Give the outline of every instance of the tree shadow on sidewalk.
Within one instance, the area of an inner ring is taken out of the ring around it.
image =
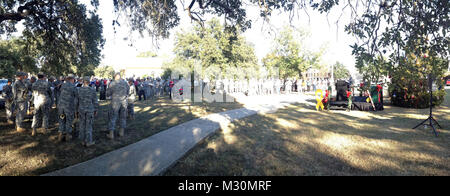
[[[60,143],[57,142],[57,113],[54,108],[50,114],[50,130],[46,133],[40,133],[35,137],[31,137],[30,129],[27,133],[17,133],[14,129],[14,125],[6,125],[5,110],[0,110],[0,152],[2,155],[0,158],[0,175],[40,175],[86,161],[106,153],[139,141],[176,125],[198,118],[207,114],[220,112],[243,107],[238,103],[175,103],[164,97],[146,102],[140,102],[138,100],[135,104],[135,120],[127,120],[126,137],[118,138],[112,141],[106,138],[109,106],[109,101],[100,101],[100,107],[97,115],[94,120],[93,131],[93,137],[96,142],[95,146],[88,148],[83,147],[75,136],[73,141]],[[26,121],[26,127],[31,127],[31,119]],[[78,135],[75,128],[74,136]]]

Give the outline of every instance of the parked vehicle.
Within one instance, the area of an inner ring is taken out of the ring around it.
[[[7,85],[8,80],[6,79],[0,79],[0,108],[3,108],[5,103],[5,101],[2,94],[3,86]]]
[[[446,85],[449,86],[450,86],[450,80],[449,78],[446,82]]]
[[[6,79],[0,79],[0,95],[3,88],[3,86],[7,85],[8,80]]]

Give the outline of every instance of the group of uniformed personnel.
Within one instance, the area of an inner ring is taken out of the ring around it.
[[[95,88],[89,86],[90,82],[90,77],[83,77],[81,85],[75,86],[75,76],[71,74],[64,78],[62,76],[58,81],[52,76],[48,81],[44,73],[38,73],[38,79],[34,81],[27,79],[27,74],[23,72],[17,72],[15,82],[11,79],[8,80],[8,84],[4,86],[2,91],[5,102],[6,115],[8,124],[14,124],[13,117],[15,112],[15,117],[16,131],[21,132],[26,131],[24,121],[31,101],[34,105],[33,119],[31,127],[32,131],[31,135],[36,136],[40,124],[43,132],[47,132],[49,125],[49,111],[55,103],[58,113],[58,120],[59,124],[58,133],[58,141],[70,141],[72,138],[72,127],[74,123],[74,118],[78,119],[79,138],[84,146],[88,147],[95,144],[92,137],[92,126],[99,107],[98,99]],[[136,94],[136,90],[132,81],[126,82],[118,72],[115,76],[115,80],[110,83],[106,91],[107,96],[112,98],[111,103],[107,137],[113,140],[115,135],[124,136],[125,132],[127,114],[134,118],[133,104]],[[119,130],[116,135],[115,128],[117,119],[119,122]]]
[[[223,90],[227,94],[239,93],[243,93],[249,96],[260,95],[274,95],[281,94],[281,88],[287,93],[292,93],[292,80],[287,80],[283,82],[283,80],[274,78],[259,79],[255,78],[250,79],[235,80],[231,79],[218,79],[211,83],[210,81],[206,79],[194,82],[194,86],[201,84],[203,84],[203,87],[207,89],[219,89]]]
[[[162,96],[166,93],[166,94],[170,94],[168,92],[169,80],[162,79],[158,77],[158,78],[154,79],[150,77],[144,78],[146,77],[142,78],[137,78],[136,80],[132,79],[131,80],[135,81],[136,92],[139,96],[139,101],[143,95],[144,100],[147,100],[156,98]]]

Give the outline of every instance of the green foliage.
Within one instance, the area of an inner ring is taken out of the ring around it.
[[[102,78],[112,79],[114,77],[115,71],[113,68],[114,67],[108,66],[99,66],[101,67],[97,67],[94,71],[95,76]]]
[[[33,51],[33,55],[36,55],[41,71],[54,75],[65,75],[69,73],[75,73],[79,75],[84,75],[92,71],[100,62],[101,52],[104,42],[102,35],[102,26],[101,21],[96,13],[98,4],[98,0],[92,0],[90,4],[94,5],[95,10],[88,13],[85,5],[81,4],[76,0],[63,1],[23,0],[18,1],[10,0],[0,1],[1,8],[0,11],[0,33],[10,33],[16,31],[15,26],[19,21],[23,21],[24,29],[22,33],[22,39],[26,41],[23,46]]]
[[[448,65],[448,61],[440,58],[417,56],[411,53],[402,62],[401,60],[402,65],[392,69],[390,72],[391,79],[391,83],[389,86],[389,90],[392,101],[394,105],[405,107],[422,108],[429,107],[429,99],[430,97],[427,77],[429,73],[432,73],[432,78],[438,86],[444,86],[444,81],[439,79],[444,77],[444,72]],[[445,90],[433,92],[433,105],[440,105],[443,101],[445,94]]]
[[[433,0],[428,1],[408,0],[395,1],[370,2],[364,6],[367,10],[353,19],[345,28],[347,32],[357,37],[361,41],[352,45],[353,53],[356,57],[358,70],[364,75],[366,80],[378,82],[382,76],[390,75],[392,79],[390,86],[390,94],[394,104],[407,107],[423,108],[428,106],[428,98],[425,78],[430,72],[436,78],[441,78],[448,67],[449,61],[448,57],[450,41],[448,34],[448,29],[450,8],[449,1]]]
[[[390,69],[389,64],[386,60],[381,57],[379,57],[375,59],[371,59],[371,57],[367,56],[364,58],[357,58],[356,65],[357,70],[362,74],[364,82],[369,86],[372,84],[377,84],[383,81],[381,81],[381,80],[387,77]],[[366,60],[369,59],[371,60]]]
[[[268,71],[268,76],[274,76],[286,79],[290,77],[301,77],[304,72],[309,68],[321,68],[321,58],[323,51],[315,52],[309,50],[302,46],[302,43],[308,34],[302,31],[293,29],[293,28],[287,26],[280,32],[280,36],[275,39],[275,45],[271,52],[262,60],[264,65]]]
[[[390,92],[391,102],[396,106],[412,108],[419,108],[421,109],[429,107],[430,99],[430,95],[425,86],[427,86],[427,80],[415,80],[410,84],[406,84],[402,86],[408,86],[402,89],[398,88],[390,88]],[[442,104],[444,100],[445,94],[445,90],[444,89],[436,91],[433,91],[433,106],[438,106]]]
[[[317,9],[321,12],[329,11],[333,7],[339,4],[339,0],[322,0],[318,2],[311,0],[266,0],[268,1],[254,0],[245,1],[237,0],[191,0],[187,1],[181,0],[182,7],[177,8],[176,0],[143,0],[135,1],[113,0],[115,9],[117,16],[125,16],[133,31],[137,31],[142,34],[145,32],[157,38],[168,38],[170,30],[179,25],[180,17],[178,14],[182,10],[193,21],[203,27],[205,24],[204,16],[214,16],[223,17],[225,22],[226,26],[239,26],[240,30],[244,31],[251,28],[252,22],[247,16],[247,11],[245,8],[249,6],[255,6],[259,7],[260,17],[268,21],[273,12],[277,10],[288,12],[291,20],[296,13],[298,14],[299,10],[310,7]],[[116,19],[112,22],[114,26],[122,26]],[[233,32],[239,29],[232,29]]]
[[[362,70],[367,65],[377,65],[377,58],[382,57],[388,71],[401,65],[407,54],[412,53],[419,56],[426,52],[430,56],[448,60],[449,45],[448,30],[450,8],[449,1],[439,0],[420,1],[416,0],[380,1],[299,0],[293,1],[289,0],[269,1],[251,0],[245,3],[239,0],[200,0],[180,1],[184,7],[177,7],[175,0],[143,0],[135,1],[113,0],[114,7],[118,17],[125,16],[133,31],[145,32],[157,38],[168,38],[170,30],[179,25],[178,11],[185,10],[188,16],[199,24],[196,28],[205,27],[203,16],[208,15],[224,17],[227,34],[237,34],[251,27],[252,21],[247,18],[245,7],[257,5],[260,9],[260,16],[267,20],[275,10],[289,12],[290,19],[302,9],[312,8],[322,13],[327,13],[337,8],[339,12],[350,11],[351,15],[351,22],[344,27],[347,32],[357,37],[359,41],[352,46],[354,54]],[[24,21],[25,28],[24,35],[30,46],[37,49],[43,70],[53,74],[59,74],[71,72],[83,73],[98,65],[101,49],[104,41],[101,37],[101,23],[96,13],[99,4],[99,0],[90,0],[95,10],[91,13],[87,14],[86,8],[76,0],[54,1],[32,0],[2,0],[0,4],[0,34],[14,32],[17,21]],[[287,71],[282,75],[289,76],[304,69],[304,65],[315,64],[304,60],[274,53],[270,56],[285,56],[269,60]],[[215,55],[216,51],[212,45],[204,48],[214,50],[192,55],[209,55],[212,63],[216,65],[228,61]],[[236,50],[228,45],[228,49],[219,48],[225,52],[225,56],[234,56],[231,52]],[[231,36],[228,43],[233,43],[238,36]],[[120,26],[117,20],[113,20],[113,26]],[[309,61],[316,61],[313,54]],[[194,51],[186,50],[188,56]],[[295,48],[288,48],[294,52]],[[343,4],[342,8],[337,6]]]
[[[333,67],[334,78],[335,80],[344,79],[348,79],[350,75],[350,71],[341,63],[340,62],[336,62]]]
[[[0,40],[0,78],[13,78],[17,70],[28,72],[36,73],[38,69],[37,66],[36,57],[32,55],[32,51],[26,47],[26,40],[17,38],[9,40]]]
[[[257,59],[253,47],[246,42],[245,38],[238,33],[239,31],[230,30],[231,27],[224,27],[216,18],[206,23],[204,28],[197,24],[191,31],[183,31],[176,34],[174,52],[176,56],[172,62],[166,62],[163,66],[166,70],[170,70],[174,73],[184,74],[189,73],[194,70],[195,66],[201,66],[203,70],[199,73],[202,77],[206,77],[213,80],[220,75],[229,78],[246,78],[255,77],[258,73]]]
[[[353,53],[356,57],[357,61],[357,67],[361,68],[368,67],[375,75],[385,74],[386,72],[407,71],[411,72],[408,78],[420,78],[423,73],[428,73],[433,72],[434,75],[441,75],[443,71],[443,67],[437,63],[423,63],[419,66],[414,66],[411,62],[416,60],[426,54],[431,58],[445,59],[448,66],[448,59],[450,40],[448,37],[448,27],[450,7],[448,1],[433,0],[429,1],[415,1],[403,0],[401,1],[385,1],[380,4],[376,3],[368,4],[365,13],[354,18],[352,22],[346,26],[346,31],[358,37],[362,41],[353,45]],[[359,69],[362,73],[368,69]]]

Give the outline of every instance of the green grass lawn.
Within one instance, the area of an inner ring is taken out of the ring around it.
[[[219,175],[234,176],[263,175],[384,175],[450,175],[450,89],[448,89],[445,103],[434,110],[435,116],[443,128],[438,130],[440,135],[436,138],[430,128],[421,127],[414,130],[412,128],[428,117],[429,109],[420,110],[386,106],[385,110],[376,112],[344,111],[317,112],[313,105],[301,104],[292,105],[271,114],[256,115],[239,120],[222,129],[212,136],[206,139],[164,174],[170,176],[187,175],[204,176]]]
[[[93,130],[93,135],[96,145],[92,147],[88,148],[81,146],[80,141],[76,140],[69,142],[57,143],[57,116],[55,108],[52,110],[50,116],[50,133],[41,133],[36,137],[31,137],[30,132],[24,133],[17,133],[14,129],[14,125],[6,125],[5,110],[0,110],[0,176],[5,175],[38,175],[46,173],[85,161],[119,148],[136,142],[174,126],[200,117],[212,113],[220,112],[243,107],[238,103],[174,103],[167,98],[160,98],[151,101],[141,102],[137,101],[135,104],[135,121],[128,120],[125,137],[111,141],[106,138],[107,131],[107,114],[109,106],[109,101],[101,101],[99,112],[95,120]],[[26,120],[26,127],[31,127],[31,119]]]

